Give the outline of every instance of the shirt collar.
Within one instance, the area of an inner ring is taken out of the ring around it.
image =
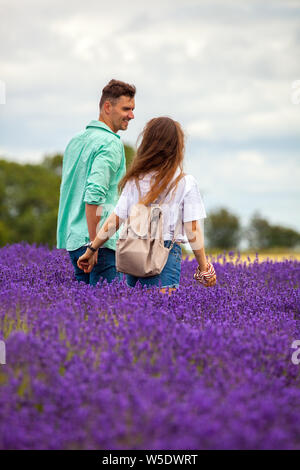
[[[97,120],[93,120],[85,127],[88,128],[92,128],[90,127],[96,128],[100,128],[111,133],[120,139],[120,136],[112,131],[104,122]]]

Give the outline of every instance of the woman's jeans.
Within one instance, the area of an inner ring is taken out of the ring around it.
[[[178,288],[179,286],[181,270],[181,257],[182,253],[181,246],[175,242],[169,254],[167,262],[161,273],[157,275],[149,277],[137,277],[127,274],[126,278],[128,286],[134,287],[138,281],[139,281],[142,286],[150,286],[171,287]],[[170,240],[164,242],[164,245],[169,248],[171,244]]]
[[[82,281],[88,284],[92,285],[96,285],[100,278],[102,278],[102,281],[106,279],[109,284],[113,279],[118,278],[120,281],[123,277],[123,274],[117,272],[115,265],[115,251],[111,249],[107,248],[100,248],[98,252],[98,260],[96,265],[95,265],[90,273],[86,273],[77,266],[77,262],[80,256],[84,254],[87,248],[86,246],[83,246],[73,251],[69,251],[70,258],[72,262],[75,272],[75,276],[78,281]]]

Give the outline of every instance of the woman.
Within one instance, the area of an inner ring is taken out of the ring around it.
[[[160,274],[152,277],[137,277],[127,274],[127,284],[133,288],[138,281],[143,285],[156,285],[161,287],[164,293],[168,287],[169,292],[179,287],[181,267],[181,248],[180,243],[189,241],[198,264],[197,272],[194,277],[207,287],[216,285],[216,276],[212,265],[207,262],[206,258],[200,221],[206,217],[205,211],[195,178],[191,175],[183,174],[184,144],[184,135],[179,123],[167,117],[160,117],[149,120],[142,133],[142,140],[138,148],[137,153],[130,168],[119,184],[119,188],[122,192],[118,203],[113,212],[99,231],[94,241],[89,244],[85,254],[78,259],[78,267],[87,273],[92,270],[94,263],[94,253],[99,248],[112,236],[129,215],[132,207],[139,202],[148,206],[157,201],[162,207],[164,224],[163,229],[164,246],[170,247],[176,228],[176,239],[170,252],[165,266]]]

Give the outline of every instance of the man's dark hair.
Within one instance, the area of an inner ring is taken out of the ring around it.
[[[112,79],[103,89],[101,98],[99,104],[99,108],[101,109],[105,101],[109,100],[114,105],[119,97],[123,96],[127,96],[131,98],[135,97],[136,90],[135,86],[118,80]]]

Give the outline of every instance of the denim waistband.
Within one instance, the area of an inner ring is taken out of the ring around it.
[[[164,240],[164,246],[168,248],[170,248],[171,244],[172,244],[172,240]],[[176,242],[174,242],[173,248],[176,247],[181,248],[180,244]]]

